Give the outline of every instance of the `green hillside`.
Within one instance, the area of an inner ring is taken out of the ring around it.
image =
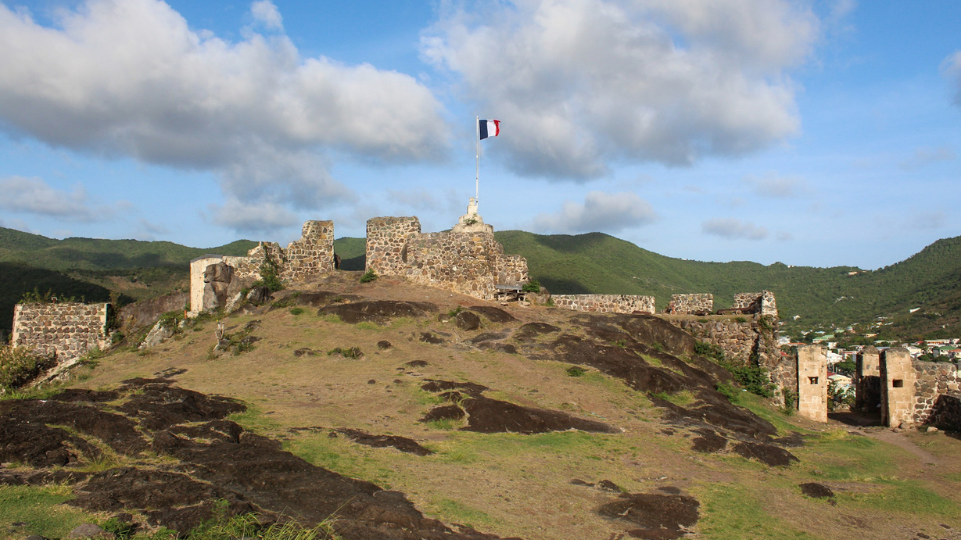
[[[961,237],[939,240],[906,260],[876,271],[864,271],[854,267],[789,267],[778,262],[767,266],[751,262],[701,262],[666,257],[603,233],[575,235],[538,235],[521,231],[502,231],[494,234],[507,253],[526,256],[531,275],[554,293],[642,294],[655,296],[658,310],[664,309],[674,293],[712,293],[716,309],[732,305],[734,293],[770,290],[776,293],[779,310],[788,330],[874,321],[878,316],[889,316],[894,323],[885,332],[932,337],[961,328]],[[69,294],[80,282],[116,291],[138,300],[185,288],[189,260],[207,253],[243,255],[257,243],[244,240],[213,248],[192,248],[168,242],[71,238],[59,240],[0,227],[0,263],[13,263],[62,273],[45,274],[40,289]],[[364,238],[339,238],[333,244],[345,270],[364,270]],[[29,283],[9,288],[0,301],[0,323],[12,309],[10,299],[34,288]],[[58,286],[57,275],[63,276],[63,286]]]
[[[0,262],[22,262],[38,268],[58,271],[89,270],[108,270],[165,266],[183,266],[192,259],[208,253],[227,255],[244,255],[258,243],[247,240],[239,240],[223,246],[208,248],[193,248],[165,241],[111,240],[79,238],[70,238],[59,240],[0,227]]]

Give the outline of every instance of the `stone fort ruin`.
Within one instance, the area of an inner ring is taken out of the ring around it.
[[[448,232],[423,233],[418,217],[374,217],[366,223],[366,271],[485,300],[495,300],[504,289],[517,291],[530,280],[526,258],[507,254],[478,213],[476,203],[472,198],[467,211]],[[800,347],[795,355],[782,355],[777,342],[777,309],[775,295],[769,291],[735,294],[733,306],[715,311],[713,294],[673,294],[665,314],[668,321],[723,351],[727,360],[738,365],[757,364],[767,369],[777,389],[775,400],[784,406],[784,394],[795,394],[798,414],[817,421],[826,422],[828,408],[826,354],[819,346]],[[296,283],[334,272],[338,264],[334,249],[334,222],[314,220],[304,223],[301,238],[284,248],[273,242],[262,242],[245,256],[205,255],[190,262],[189,315],[237,306],[266,269],[284,283]],[[857,408],[879,411],[885,425],[961,424],[961,395],[957,368],[949,364],[935,364],[913,361],[904,350],[890,349],[881,353],[870,347],[863,351],[854,382],[857,392]],[[28,304],[16,306],[12,343],[57,356],[60,361],[78,358],[90,349],[107,346],[106,325],[108,305]],[[655,297],[640,295],[575,294],[550,296],[556,308],[595,313],[655,314]]]

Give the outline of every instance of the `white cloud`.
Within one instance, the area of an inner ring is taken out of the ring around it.
[[[349,190],[329,176],[324,155],[335,154],[382,162],[405,162],[440,159],[446,153],[448,133],[441,106],[429,89],[410,76],[366,65],[347,66],[325,57],[303,58],[285,34],[265,36],[247,30],[241,42],[226,42],[207,31],[193,32],[181,15],[159,0],[88,0],[76,11],[61,10],[55,28],[38,25],[27,14],[0,6],[0,128],[19,136],[30,135],[48,144],[97,155],[134,158],[148,163],[219,172],[226,197],[247,204],[262,204],[265,193],[270,204],[318,208],[349,195]],[[281,28],[281,15],[270,1],[259,1],[250,7],[254,18],[268,28]]]
[[[900,163],[900,168],[904,170],[914,170],[929,164],[944,161],[953,161],[957,158],[954,152],[950,147],[943,146],[936,148],[918,148],[911,157],[904,160]]]
[[[706,234],[732,239],[762,240],[768,236],[767,228],[755,226],[754,224],[734,218],[713,218],[702,223],[702,231]]]
[[[298,217],[280,204],[268,202],[249,204],[231,198],[223,206],[209,205],[213,223],[230,228],[238,232],[268,236],[281,230],[299,225]]]
[[[961,106],[961,50],[950,55],[942,62],[941,67],[942,74],[951,81],[955,93],[953,101],[956,105]]]
[[[791,198],[802,194],[807,191],[808,187],[804,179],[796,176],[781,176],[777,172],[771,171],[760,177],[751,175],[744,177],[744,183],[751,187],[752,191],[759,196],[771,198]]]
[[[783,72],[809,56],[819,23],[808,9],[793,6],[785,0],[636,0],[518,0],[478,8],[479,13],[450,10],[422,39],[422,56],[428,61],[447,68],[461,78],[463,91],[483,110],[502,121],[501,144],[490,144],[490,153],[502,155],[512,170],[523,174],[582,180],[606,174],[609,161],[654,161],[672,165],[689,165],[705,155],[742,155],[773,144],[797,132],[799,126],[792,83]]]
[[[646,225],[655,221],[658,217],[652,206],[632,192],[610,193],[591,191],[586,196],[583,204],[566,202],[560,212],[551,214],[540,214],[534,218],[533,226],[535,230],[562,233],[604,232],[615,233],[625,229]]]
[[[82,186],[77,186],[72,193],[57,190],[50,186],[42,178],[34,177],[11,176],[0,180],[0,208],[12,212],[49,216],[67,220],[88,223],[103,220],[113,216],[118,208],[92,204],[88,201],[86,192]]]
[[[259,22],[269,29],[283,30],[283,19],[277,7],[269,0],[259,0],[251,3],[251,13],[255,20]]]

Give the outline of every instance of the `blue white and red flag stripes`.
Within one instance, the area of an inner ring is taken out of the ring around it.
[[[499,135],[499,120],[479,120],[479,141],[489,137],[494,137]]]

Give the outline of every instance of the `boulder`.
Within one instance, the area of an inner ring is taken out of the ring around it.
[[[83,524],[75,528],[68,533],[65,538],[68,539],[84,539],[107,540],[114,540],[117,536],[113,533],[109,532],[94,524],[88,524]]]
[[[155,347],[171,337],[174,333],[173,328],[165,327],[159,320],[146,336],[144,340],[139,346],[140,349],[149,349]]]

